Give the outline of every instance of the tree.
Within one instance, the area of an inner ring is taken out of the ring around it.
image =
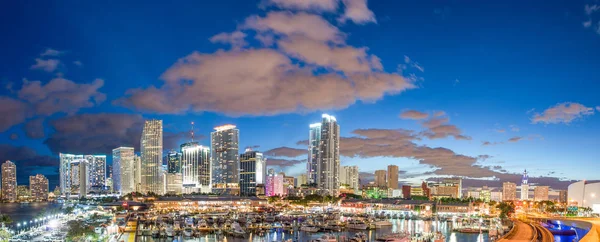
[[[7,214],[4,214],[0,215],[0,223],[4,223],[6,225],[11,224],[13,221],[10,216],[6,215]]]
[[[513,203],[509,202],[501,202],[495,207],[501,211],[500,216],[500,218],[504,219],[511,216],[515,211],[515,207]]]

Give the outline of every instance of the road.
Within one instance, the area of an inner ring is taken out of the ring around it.
[[[520,221],[515,221],[514,226],[514,231],[512,231],[508,236],[498,241],[501,242],[531,242],[535,235],[535,230],[528,224],[524,223]]]

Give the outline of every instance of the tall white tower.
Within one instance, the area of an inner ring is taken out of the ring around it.
[[[523,175],[521,187],[521,200],[528,200],[529,198],[529,191],[528,178],[527,171],[525,170]]]
[[[307,168],[307,172],[309,183],[316,183],[322,194],[337,196],[339,191],[340,158],[339,157],[339,132],[340,128],[335,117],[323,113],[321,123],[310,124],[309,141],[309,156]]]
[[[161,179],[161,173],[163,150],[163,127],[162,120],[147,120],[145,122],[141,139],[141,182],[142,192],[145,193],[152,192],[158,194],[162,194],[164,190],[163,187],[163,179]]]

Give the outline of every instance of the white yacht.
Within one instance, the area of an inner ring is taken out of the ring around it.
[[[352,220],[348,222],[346,226],[348,229],[361,230],[365,230],[369,227],[368,226],[367,224],[360,220]]]
[[[192,237],[193,235],[193,231],[191,227],[186,227],[185,229],[184,227],[183,233],[185,237]]]
[[[234,236],[245,236],[246,234],[246,233],[242,228],[238,222],[234,222],[231,227],[231,231]]]
[[[320,229],[321,228],[311,225],[303,224],[300,228],[301,231],[310,232],[314,233],[319,231]]]

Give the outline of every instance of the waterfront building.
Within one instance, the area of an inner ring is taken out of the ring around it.
[[[374,174],[375,176],[375,180],[374,180],[376,185],[381,188],[385,188],[387,186],[386,175],[386,170],[376,170]]]
[[[568,186],[568,205],[573,206],[587,207],[591,208],[593,213],[600,213],[600,182],[588,182],[585,180],[573,183]]]
[[[182,173],[171,173],[167,172],[166,175],[166,184],[167,184],[165,193],[168,194],[178,195],[183,193],[183,178]]]
[[[17,188],[17,201],[21,201],[19,202],[25,201],[29,201],[31,197],[31,192],[28,186],[26,185],[18,185]]]
[[[49,187],[48,180],[45,176],[41,174],[37,174],[37,175],[29,177],[29,180],[31,196],[34,200],[39,201],[47,201],[48,199]]]
[[[147,193],[151,192],[157,194],[162,194],[164,186],[160,171],[161,171],[163,154],[163,125],[162,120],[146,120],[144,124],[141,140],[141,147],[140,151],[141,157],[141,193]]]
[[[106,155],[86,155],[85,158],[87,161],[89,172],[89,187],[98,190],[104,190],[105,186],[106,178]]]
[[[112,177],[108,177],[106,180],[106,186],[110,194],[114,193],[113,181]]]
[[[544,201],[548,200],[549,186],[536,186],[534,189],[534,201]]]
[[[521,186],[521,197],[520,195],[521,200],[529,200],[529,188],[527,171],[525,169],[523,176]]]
[[[1,186],[2,198],[3,201],[15,202],[17,199],[17,183],[16,174],[17,172],[15,164],[9,160],[1,165],[2,172],[1,173],[1,178],[2,182]]]
[[[114,174],[113,184],[114,192],[120,194],[128,194],[135,191],[134,172],[135,167],[134,158],[134,147],[119,147],[112,150],[113,162],[113,176]]]
[[[315,123],[310,125],[309,138],[309,154],[307,168],[307,175],[310,183],[316,183],[320,191],[324,195],[330,195],[337,196],[339,192],[339,172],[340,168],[339,147],[339,136],[340,128],[336,121],[335,117],[323,113],[321,123]]]
[[[566,190],[560,190],[559,192],[558,201],[561,203],[567,203],[568,199],[568,191]]]
[[[461,190],[462,190],[462,178],[445,178],[438,182],[434,182],[428,183],[431,191],[431,196],[437,198],[442,198],[446,197],[451,198],[461,198],[462,196]]]
[[[168,170],[168,173],[181,173],[182,161],[182,153],[171,150],[167,155],[166,157]]]
[[[398,166],[394,165],[388,165],[387,170],[387,188],[390,189],[398,189],[399,175],[399,170]]]
[[[273,169],[269,169],[265,186],[265,192],[267,197],[272,196],[286,196],[287,194],[287,187],[285,187],[284,182],[284,174],[280,173],[276,174],[274,170]]]
[[[422,187],[411,187],[410,192],[410,197],[419,196],[425,196],[424,191]]]
[[[213,192],[220,194],[239,195],[239,131],[235,125],[228,124],[226,125],[215,127],[215,131],[211,133],[211,146],[212,168],[212,186]]]
[[[210,148],[198,144],[198,142],[189,142],[181,145],[181,171],[182,177],[183,193],[191,193],[196,192],[207,193],[211,192],[211,167]]]
[[[340,167],[340,184],[345,184],[351,189],[352,189],[354,194],[359,194],[360,192],[359,175],[359,171],[358,166],[344,166]]]
[[[516,197],[517,188],[516,184],[511,182],[503,182],[503,189],[502,187],[503,193],[503,201],[511,201],[516,200],[517,196]]]
[[[266,179],[266,162],[264,158],[262,153],[253,150],[249,148],[242,154],[240,154],[240,177],[239,175],[240,183],[240,194],[243,196],[256,196],[257,192],[256,189],[257,185],[265,183]]]
[[[296,182],[295,187],[301,187],[303,185],[308,184],[307,174],[301,174],[296,178]]]

